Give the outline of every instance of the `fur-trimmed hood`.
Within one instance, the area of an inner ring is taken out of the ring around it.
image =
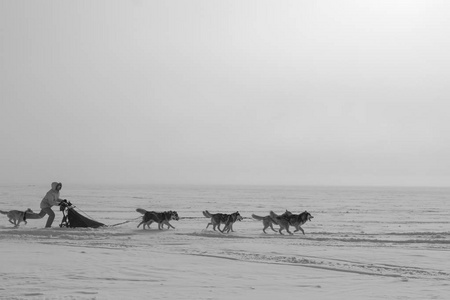
[[[47,193],[42,200],[40,204],[40,208],[42,209],[51,207],[55,205],[58,205],[60,201],[59,197],[60,193],[56,188],[60,185],[62,188],[62,183],[58,182],[52,182],[51,187],[51,188]]]
[[[51,187],[52,190],[56,191],[57,186],[60,185],[62,188],[62,183],[58,182],[52,182]]]

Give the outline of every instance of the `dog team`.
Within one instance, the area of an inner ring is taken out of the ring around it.
[[[266,216],[259,216],[252,213],[252,217],[263,222],[263,233],[269,227],[275,232],[273,225],[277,225],[280,227],[278,231],[281,235],[283,230],[285,230],[291,235],[294,233],[289,230],[290,225],[295,228],[294,232],[301,231],[304,235],[305,233],[301,226],[314,217],[309,212],[305,211],[299,214],[294,214],[287,210],[283,214],[278,215],[272,211]],[[206,228],[212,225],[214,231],[218,230],[223,233],[229,233],[230,231],[234,232],[233,225],[236,221],[242,221],[243,219],[239,212],[237,211],[231,214],[218,213],[212,214],[206,210],[202,212],[206,218],[210,218],[210,222],[207,224]],[[158,223],[158,229],[161,230],[164,224],[169,228],[175,228],[168,222],[171,220],[180,220],[177,211],[169,211],[161,212],[149,211],[139,208],[135,210],[143,215],[142,220],[137,227],[143,226],[144,230],[146,225],[149,229],[152,222]],[[223,229],[219,228],[221,224],[223,224]]]

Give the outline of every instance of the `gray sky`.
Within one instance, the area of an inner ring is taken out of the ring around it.
[[[307,185],[450,185],[450,1],[335,1],[213,1],[30,1],[6,0],[0,2],[0,96],[1,182],[36,184],[57,180],[66,183],[284,184]]]

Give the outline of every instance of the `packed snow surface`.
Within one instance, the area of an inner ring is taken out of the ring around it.
[[[266,299],[282,297],[317,299],[448,299],[450,288],[450,218],[449,189],[437,188],[290,187],[200,186],[65,186],[61,192],[61,197],[70,200],[82,215],[109,225],[101,228],[59,228],[62,213],[54,206],[56,217],[52,229],[44,229],[46,218],[33,220],[14,229],[5,216],[0,215],[1,266],[0,271],[0,298],[5,299]],[[282,235],[267,228],[267,234],[262,232],[262,222],[251,218],[252,214],[265,216],[272,210],[280,215],[287,209],[297,214],[307,210],[314,218],[302,226],[306,234]],[[0,210],[6,210],[30,208],[39,213],[39,201],[49,188],[43,186],[2,186],[0,192]],[[159,230],[155,223],[148,229],[137,228],[142,215],[136,212],[137,207],[157,211],[176,210],[181,219],[170,223],[177,228]],[[245,219],[234,224],[234,232],[226,234],[205,227],[210,221],[201,214],[203,210],[226,213],[238,211]]]

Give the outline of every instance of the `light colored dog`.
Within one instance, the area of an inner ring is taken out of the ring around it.
[[[252,213],[252,217],[257,220],[259,220],[263,222],[263,232],[266,233],[265,229],[266,230],[269,226],[274,232],[278,232],[273,228],[273,224],[278,225],[278,220],[275,218],[273,218],[269,215],[262,217],[264,216],[260,216],[253,214]],[[283,214],[279,215],[282,216],[282,217],[292,215],[292,214],[290,211],[286,210]]]
[[[9,218],[9,222],[15,226],[13,227],[18,227],[21,222],[23,222],[26,224],[27,224],[26,217],[26,213],[35,213],[29,208],[25,211],[14,210],[8,211],[1,211],[0,209],[0,213],[5,215]]]

